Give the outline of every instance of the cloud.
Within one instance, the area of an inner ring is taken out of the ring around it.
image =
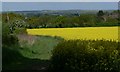
[[[3,2],[119,2],[119,0],[0,0]]]

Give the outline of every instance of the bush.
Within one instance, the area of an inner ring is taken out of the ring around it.
[[[13,45],[19,45],[18,40],[18,38],[14,35],[2,35],[2,45],[12,46]]]
[[[120,48],[118,48],[118,44],[117,42],[109,41],[100,40],[98,41],[92,41],[88,40],[90,41],[82,40],[67,40],[69,41],[64,41],[58,44],[54,49],[52,53],[53,54],[51,60],[51,67],[53,71],[68,72],[102,72],[100,71],[105,72],[120,72]]]
[[[16,34],[27,34],[27,32],[25,28],[16,28],[14,32]]]
[[[18,40],[17,36],[11,33],[9,26],[9,24],[3,24],[2,27],[2,46],[5,45],[9,46],[8,47],[12,45],[18,45]]]

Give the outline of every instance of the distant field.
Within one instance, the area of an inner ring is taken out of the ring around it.
[[[34,29],[27,29],[28,34],[33,35],[38,35],[53,36],[59,36],[65,39],[83,39],[90,40],[94,40],[98,39],[98,40],[102,39],[109,40],[118,40],[118,29],[119,31],[118,27],[84,27],[82,28],[48,28]]]

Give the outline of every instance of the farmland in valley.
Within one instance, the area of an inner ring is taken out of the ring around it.
[[[119,31],[118,27],[84,27],[82,28],[48,28],[34,29],[27,29],[28,34],[33,35],[38,35],[53,36],[59,36],[63,38],[68,40],[69,39],[83,39],[90,40],[94,40],[98,39],[99,40],[103,39],[108,40],[118,40],[118,29]]]
[[[107,72],[120,72],[120,48],[119,35],[120,29],[118,28],[120,25],[120,19],[118,16],[120,12],[120,11],[116,10],[78,10],[75,9],[71,10],[46,10],[42,9],[44,10],[35,10],[25,11],[21,10],[19,11],[6,11],[1,13],[3,14],[0,14],[1,19],[0,20],[0,27],[2,27],[0,31],[2,31],[0,34],[2,38],[1,37],[2,45],[2,71],[15,70],[15,71],[20,70],[24,71],[28,70],[29,71],[34,70],[42,72],[85,72],[83,71],[89,72],[93,71],[94,72],[102,72],[100,71]]]

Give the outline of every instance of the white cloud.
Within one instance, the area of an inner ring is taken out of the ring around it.
[[[119,0],[0,0],[0,1],[5,2],[119,2]]]

